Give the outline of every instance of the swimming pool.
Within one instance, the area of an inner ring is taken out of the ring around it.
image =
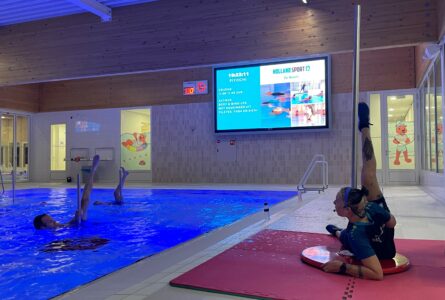
[[[125,204],[121,206],[96,206],[91,204],[97,200],[110,202],[113,198],[113,189],[94,189],[91,195],[91,202],[88,214],[88,221],[78,228],[64,228],[56,230],[34,230],[32,222],[34,216],[43,213],[50,213],[57,221],[66,222],[70,220],[75,210],[76,189],[28,189],[16,191],[16,197],[13,205],[10,199],[0,199],[0,279],[0,299],[45,299],[55,296],[133,263],[140,259],[155,254],[217,228],[224,226],[262,209],[265,199],[271,205],[295,196],[296,192],[256,191],[134,189],[124,190]],[[86,239],[95,238],[109,239],[108,243],[92,250],[60,251],[44,251],[46,246],[52,242],[69,239]]]

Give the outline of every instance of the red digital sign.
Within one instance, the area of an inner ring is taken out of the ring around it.
[[[198,81],[197,80],[196,85],[198,92],[202,94],[203,93],[207,93],[208,90],[207,81]]]
[[[193,95],[208,94],[208,81],[206,80],[202,80],[198,81],[193,81],[183,82],[183,95]]]
[[[183,92],[184,95],[194,95],[195,93],[195,88],[193,87],[184,87]]]

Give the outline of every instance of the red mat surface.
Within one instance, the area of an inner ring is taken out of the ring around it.
[[[379,282],[360,279],[334,274],[329,274],[305,264],[300,259],[300,254],[302,250],[310,246],[321,245],[333,246],[339,243],[336,239],[326,234],[322,234],[269,230],[263,230],[188,272],[172,280],[171,285],[180,287],[266,299],[380,299],[445,299],[445,241],[417,240],[396,240],[397,251],[404,254],[410,259],[411,267],[408,271],[400,274],[385,276],[384,280]]]

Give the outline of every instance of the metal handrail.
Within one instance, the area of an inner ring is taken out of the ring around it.
[[[299,183],[297,187],[299,200],[302,200],[302,194],[308,191],[316,191],[321,192],[328,188],[328,163],[326,160],[324,155],[320,154],[316,154],[312,159],[309,165]],[[312,173],[317,164],[320,164],[322,169],[322,184],[317,187],[306,188],[305,185],[309,177]]]
[[[1,169],[0,170],[0,179],[2,187],[2,194],[6,193],[5,192],[3,177],[3,175]]]

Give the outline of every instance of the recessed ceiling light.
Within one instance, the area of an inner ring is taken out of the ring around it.
[[[307,4],[307,0],[302,0],[303,3]]]

